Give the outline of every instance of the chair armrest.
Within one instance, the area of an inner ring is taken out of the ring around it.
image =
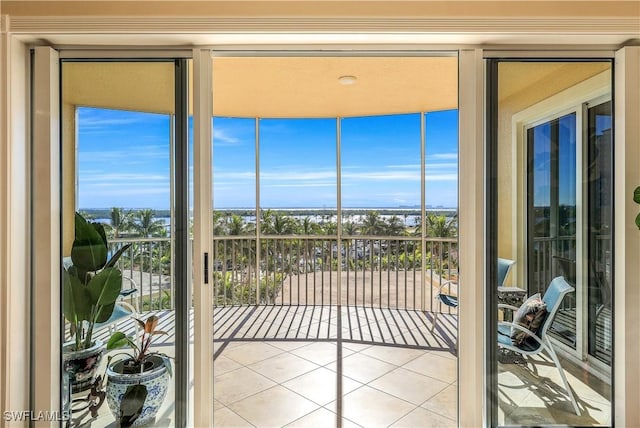
[[[120,296],[124,297],[128,297],[138,291],[137,288],[130,288],[132,289],[121,290],[120,295]]]
[[[504,321],[500,321],[499,320],[498,325],[507,326],[526,333],[527,335],[531,337],[542,346],[546,346],[544,342],[543,342],[541,338],[530,330],[520,325],[510,322]]]
[[[456,284],[459,282],[456,280],[447,280],[443,282],[442,282],[438,288],[437,287],[437,291],[436,295],[441,293],[441,290],[446,286],[452,284]]]
[[[122,289],[120,293],[120,297],[125,298],[131,298],[133,302],[136,313],[140,313],[138,306],[138,299],[131,296],[139,290],[138,286],[135,280],[129,277],[122,276],[122,281],[126,280],[130,282],[131,288],[123,290]]]
[[[131,316],[138,315],[138,311],[137,310],[134,306],[129,303],[125,301],[119,301],[117,304],[125,308],[129,311],[131,312],[130,315]]]
[[[508,309],[513,311],[517,311],[519,308],[512,305],[504,304],[498,304],[498,309]]]

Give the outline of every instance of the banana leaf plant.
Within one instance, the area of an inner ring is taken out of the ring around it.
[[[132,244],[126,244],[110,257],[108,247],[106,235],[102,224],[87,221],[77,212],[75,218],[75,237],[71,252],[71,265],[63,268],[63,311],[65,318],[69,321],[71,333],[75,340],[75,352],[89,348],[93,345],[92,337],[95,324],[107,321],[113,313],[116,301],[122,289],[122,272],[116,266],[116,262],[120,257]]]

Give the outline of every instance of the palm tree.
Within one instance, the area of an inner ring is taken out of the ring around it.
[[[385,233],[390,236],[398,236],[403,235],[405,231],[405,227],[403,221],[396,215],[392,215],[386,222],[385,228],[386,232]]]
[[[434,237],[453,237],[457,236],[457,214],[450,218],[443,215],[437,215],[432,213],[427,215],[426,220],[427,236]]]
[[[310,217],[306,216],[299,224],[298,222],[297,233],[305,235],[310,235],[317,234],[320,228],[318,224],[312,221]]]
[[[349,235],[351,236],[356,234],[357,232],[357,227],[355,223],[351,221],[350,221],[343,224],[343,234],[345,235]]]
[[[292,234],[294,232],[295,226],[291,219],[285,215],[281,212],[276,212],[273,217],[272,232],[273,234],[280,235]]]
[[[236,214],[232,214],[227,225],[228,227],[228,234],[236,236],[245,234],[247,230],[247,226],[244,220],[241,216]]]
[[[380,216],[379,212],[374,210],[375,211],[368,211],[365,216],[365,217],[361,226],[361,233],[364,235],[380,235],[384,234],[385,230],[385,225],[383,220]]]
[[[132,228],[134,224],[132,217],[132,213],[129,211],[125,212],[122,208],[112,207],[110,214],[110,222],[109,226],[111,231],[114,238],[118,238],[121,236],[121,232],[126,231]]]
[[[135,212],[135,219],[134,228],[140,235],[144,237],[158,236],[166,232],[164,221],[155,218],[155,211],[152,209],[143,209]]]
[[[213,229],[212,232],[214,236],[223,236],[227,234],[225,221],[224,220],[224,213],[218,210],[214,210],[212,216],[212,225]]]
[[[273,232],[274,213],[271,209],[267,209],[260,212],[260,221],[261,233],[266,234],[272,234]]]

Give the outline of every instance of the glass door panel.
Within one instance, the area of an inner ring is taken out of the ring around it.
[[[187,181],[186,168],[178,166],[178,159],[186,159],[184,104],[176,103],[177,69],[187,63],[170,60],[157,62],[82,62],[64,61],[61,66],[62,84],[62,151],[63,203],[62,209],[63,295],[61,313],[64,317],[63,378],[70,383],[72,426],[94,423],[106,426],[114,423],[153,423],[168,426],[180,425],[186,409],[184,370],[187,364],[181,331],[188,331],[178,320],[188,316],[179,296],[187,290],[182,260],[187,238],[176,219],[186,219],[188,206],[176,202],[176,189]],[[106,389],[106,402],[86,400],[92,387],[94,392]],[[176,147],[183,147],[185,152],[176,155]],[[133,409],[120,414],[128,405]]]
[[[530,196],[528,200],[529,224],[528,291],[543,293],[551,280],[558,275],[563,275],[572,286],[576,284],[576,221],[577,215],[576,196],[576,114],[572,113],[535,126],[527,130],[527,134]],[[564,299],[561,312],[564,316],[555,320],[551,329],[561,341],[575,349],[576,343],[576,296],[570,295]]]
[[[588,353],[608,366],[612,364],[612,328],[613,316],[612,309],[613,259],[612,244],[613,210],[612,161],[613,157],[612,116],[611,100],[588,107],[588,134],[589,142],[588,163],[590,172],[587,179],[589,192],[588,219],[589,240],[588,245],[588,265],[589,291],[587,295],[588,317]]]
[[[490,387],[492,426],[533,425],[602,426],[611,423],[611,325],[613,315],[610,296],[612,248],[611,237],[611,163],[612,155],[610,98],[611,94],[611,65],[610,61],[588,62],[493,60],[489,62],[492,108],[489,123],[491,136],[489,165],[493,184],[490,193],[490,278],[497,280],[504,260],[515,262],[501,282],[513,288],[501,289],[490,287],[489,292],[495,309],[500,304],[513,304],[514,310],[502,306],[491,321],[497,343],[492,353]]]
[[[213,57],[213,132],[214,286],[214,425],[322,426],[394,424],[456,426],[457,413],[457,311],[440,307],[433,300],[442,282],[457,283],[457,58],[453,56],[401,58],[393,57],[217,57]],[[434,191],[429,200],[436,204],[426,225],[425,183]],[[424,144],[426,134],[433,139],[426,160]],[[440,315],[437,329],[431,329],[436,311]],[[449,285],[446,291],[455,293],[458,285]],[[240,233],[230,233],[237,222]]]

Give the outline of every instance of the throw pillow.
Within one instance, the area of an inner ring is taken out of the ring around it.
[[[513,322],[525,328],[536,335],[547,314],[547,310],[546,305],[542,299],[540,293],[537,293],[526,300],[514,315]],[[530,335],[523,331],[512,327],[511,332],[511,337],[512,343],[516,346],[522,346],[530,336]]]

